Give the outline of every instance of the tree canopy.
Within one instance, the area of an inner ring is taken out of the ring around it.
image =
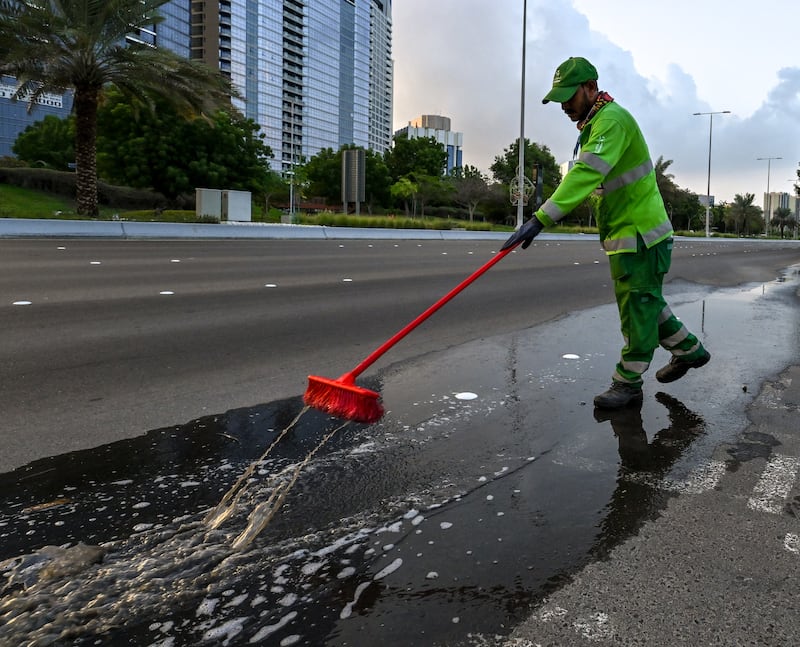
[[[679,187],[674,181],[674,176],[666,170],[673,164],[673,160],[666,160],[660,155],[655,163],[656,181],[670,219],[674,228],[690,230],[702,228],[703,224],[702,219],[704,211],[697,195],[690,191]]]
[[[410,138],[401,135],[394,137],[394,145],[386,154],[385,159],[392,181],[396,182],[403,177],[421,175],[441,177],[446,169],[447,161],[447,153],[443,146],[432,137]]]
[[[260,127],[253,121],[225,111],[218,111],[209,118],[184,119],[166,100],[156,99],[156,111],[140,111],[118,91],[112,89],[98,112],[97,160],[99,175],[110,182],[138,188],[151,188],[172,199],[181,194],[193,193],[196,187],[245,190],[262,195],[271,181],[269,163],[273,151],[263,142],[264,135],[259,133]]]
[[[748,193],[744,194],[736,194],[733,202],[728,207],[725,217],[725,223],[727,228],[733,230],[737,235],[742,234],[746,235],[758,231],[762,231],[762,210],[757,206],[753,204],[755,198],[754,194]]]
[[[53,115],[47,115],[43,119],[28,126],[17,138],[12,147],[12,152],[20,159],[25,161],[31,165],[43,164],[48,167],[57,170],[67,171],[75,160],[74,144],[75,140],[75,122],[74,117],[62,119]]]

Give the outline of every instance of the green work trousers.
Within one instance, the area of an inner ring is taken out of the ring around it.
[[[648,369],[656,348],[660,345],[674,355],[691,362],[701,356],[705,350],[700,342],[672,312],[662,296],[663,278],[670,266],[673,242],[670,237],[648,249],[639,237],[637,251],[633,253],[620,253],[609,256],[611,274],[620,317],[621,330],[625,343],[612,380],[641,387],[643,373]]]

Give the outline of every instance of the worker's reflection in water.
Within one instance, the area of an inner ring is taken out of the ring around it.
[[[628,470],[643,471],[651,473],[663,474],[669,469],[693,440],[705,432],[705,422],[702,417],[686,408],[678,399],[660,391],[655,395],[656,400],[667,408],[670,425],[654,434],[650,442],[644,429],[640,405],[617,410],[594,409],[594,417],[599,422],[609,421],[619,444],[619,450],[622,466]]]
[[[600,532],[591,552],[601,558],[607,556],[610,550],[627,537],[636,533],[644,522],[658,517],[670,498],[675,494],[668,489],[661,487],[662,481],[693,441],[705,433],[706,427],[703,418],[691,411],[675,398],[665,393],[659,393],[654,397],[667,409],[669,425],[655,433],[650,441],[643,425],[641,405],[614,410],[595,409],[594,416],[599,423],[609,422],[618,442],[620,465],[617,477],[617,485],[606,507],[606,513],[599,525]]]

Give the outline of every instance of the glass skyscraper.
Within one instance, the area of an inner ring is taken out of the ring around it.
[[[12,99],[16,92],[18,85],[14,77],[4,76],[0,79],[0,156],[13,156],[12,147],[18,136],[30,125],[50,115],[63,119],[70,114],[73,98],[72,93],[56,94],[46,93],[29,112],[29,102],[24,98],[17,100]]]
[[[235,105],[260,125],[274,156],[273,169],[284,172],[325,148],[337,149],[344,144],[356,144],[382,153],[391,146],[393,70],[391,55],[391,0],[191,0],[191,54],[228,74],[243,96]]]

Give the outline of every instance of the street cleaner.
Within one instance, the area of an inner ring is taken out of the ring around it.
[[[648,370],[656,348],[660,345],[672,354],[669,363],[655,373],[658,382],[667,383],[682,378],[689,369],[703,367],[710,359],[709,352],[672,312],[662,296],[663,278],[670,266],[674,233],[657,186],[655,170],[646,143],[635,119],[606,92],[598,90],[596,69],[586,58],[570,57],[557,68],[551,88],[542,103],[557,102],[580,132],[575,151],[577,159],[553,194],[532,217],[507,240],[502,250],[520,244],[525,250],[545,226],[550,226],[562,219],[594,192],[601,197],[597,217],[600,240],[608,256],[624,343],[609,389],[594,398],[595,407],[606,409],[616,409],[642,403],[642,374]]]

